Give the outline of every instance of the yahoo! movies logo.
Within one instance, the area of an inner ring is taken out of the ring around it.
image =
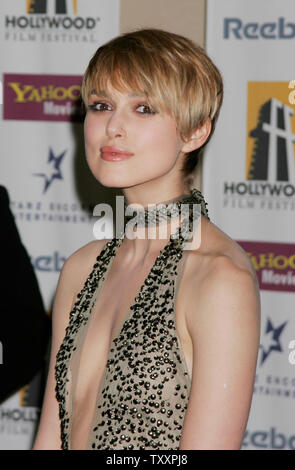
[[[295,292],[295,244],[289,243],[266,242],[254,241],[238,241],[237,241],[248,255],[255,270],[260,290],[291,292]]]
[[[73,75],[48,75],[14,74],[4,74],[4,81],[3,85],[4,97],[4,109],[3,113],[4,119],[11,120],[58,121],[70,121],[81,122],[83,119],[83,113],[81,103],[81,85],[82,77]]]

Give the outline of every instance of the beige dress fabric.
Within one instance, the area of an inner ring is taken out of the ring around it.
[[[176,329],[175,318],[175,306],[178,289],[188,251],[183,250],[183,238],[171,238],[167,245],[161,250],[132,305],[127,313],[120,332],[111,344],[104,373],[98,389],[95,410],[89,431],[86,450],[111,450],[115,449],[136,450],[152,449],[173,450],[179,449],[182,429],[190,393],[191,379]],[[56,396],[59,403],[62,449],[70,449],[73,408],[73,399],[79,371],[81,352],[100,292],[116,254],[124,238],[114,239],[106,244],[100,253],[71,313],[65,337],[57,355],[56,368]],[[209,219],[203,198],[201,204],[201,212]]]

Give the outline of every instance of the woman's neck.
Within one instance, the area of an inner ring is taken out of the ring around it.
[[[125,199],[127,205],[139,205],[146,209],[147,209],[149,205],[160,204],[168,204],[181,197],[190,194],[190,189],[188,185],[184,184],[174,185],[172,188],[159,188],[159,184],[156,190],[153,190],[153,188],[144,188],[132,187],[124,189],[123,192]]]
[[[126,256],[132,264],[137,265],[144,261],[151,254],[160,250],[168,243],[171,234],[176,232],[181,223],[180,216],[180,208],[179,204],[183,200],[192,197],[190,189],[186,190],[183,187],[182,192],[174,193],[170,192],[170,197],[167,197],[169,192],[166,192],[166,198],[154,195],[148,201],[145,192],[145,203],[141,204],[137,202],[130,203],[125,200],[125,210],[126,220],[124,245],[126,250]],[[143,201],[143,197],[139,200]]]

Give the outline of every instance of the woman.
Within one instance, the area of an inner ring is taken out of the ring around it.
[[[56,295],[53,316],[53,341],[49,374],[40,424],[34,448],[41,449],[240,449],[250,407],[258,349],[260,302],[255,273],[245,252],[230,238],[210,221],[202,193],[189,187],[189,179],[197,162],[199,152],[212,135],[222,102],[222,81],[219,71],[201,48],[182,36],[156,29],[147,29],[124,34],[99,48],[91,60],[84,76],[82,94],[87,111],[84,130],[87,161],[93,174],[103,186],[122,188],[127,206],[142,205],[148,217],[148,205],[163,203],[168,222],[166,238],[146,236],[146,219],[137,227],[141,237],[133,238],[127,224],[123,237],[93,241],[73,254],[66,262],[61,273]],[[169,203],[185,203],[190,207],[189,217],[175,220],[169,212]],[[196,205],[202,209],[201,224],[193,231]],[[155,212],[153,228],[160,229],[160,212]]]

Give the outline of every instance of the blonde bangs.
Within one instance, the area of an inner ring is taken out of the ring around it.
[[[107,92],[110,85],[120,92],[134,92],[145,95],[148,103],[155,111],[169,114],[175,119],[177,128],[182,139],[186,142],[193,131],[210,119],[212,128],[211,133],[207,141],[211,138],[221,106],[223,97],[223,81],[218,69],[207,55],[204,49],[189,39],[173,33],[157,29],[143,29],[124,34],[113,39],[98,49],[90,61],[83,78],[82,87],[82,99],[87,107],[90,94],[94,91],[103,90]]]
[[[138,51],[129,51],[128,54],[121,51],[114,50],[108,53],[101,53],[94,64],[90,62],[83,78],[81,96],[86,107],[90,96],[93,91],[102,90],[107,91],[110,85],[119,92],[127,92],[131,91],[145,95],[152,107],[156,110],[173,115],[171,103],[171,97],[168,91],[172,87],[168,85],[168,81],[171,81],[170,73],[164,69],[161,63],[157,64],[155,60],[151,59],[151,54],[137,54]],[[176,96],[172,101],[177,102]]]

